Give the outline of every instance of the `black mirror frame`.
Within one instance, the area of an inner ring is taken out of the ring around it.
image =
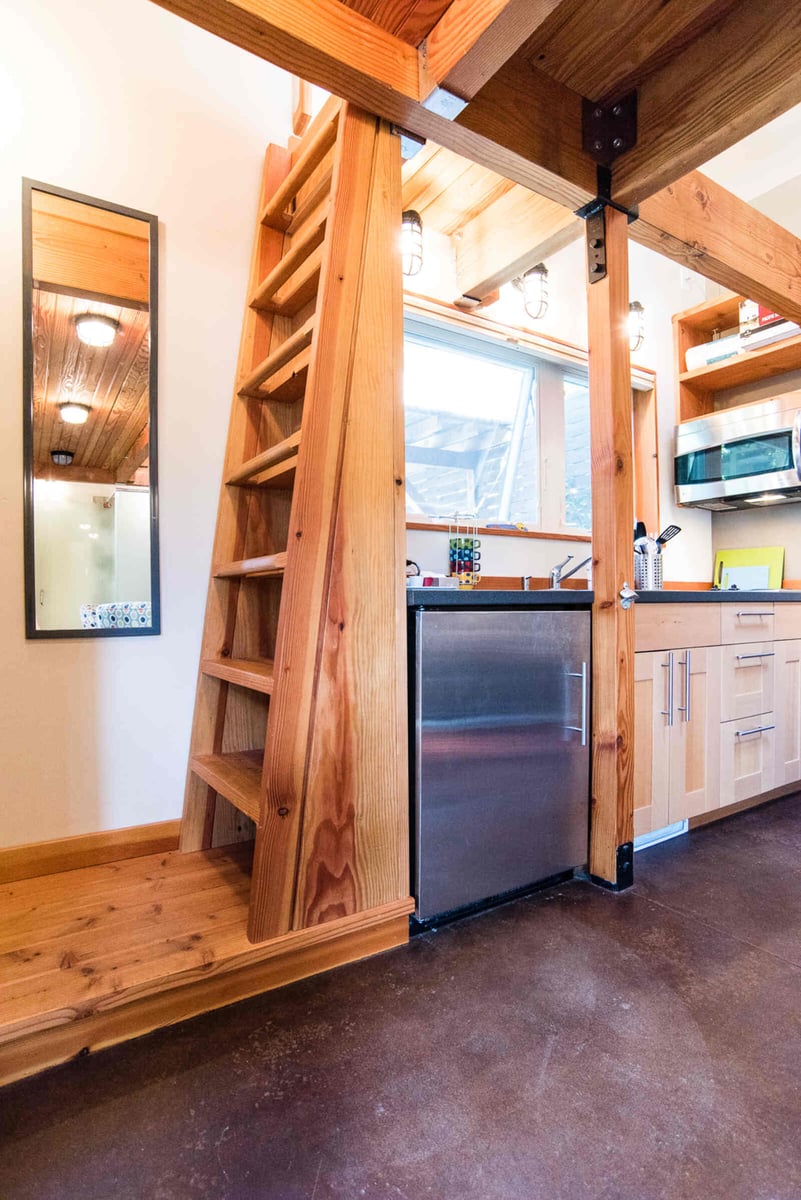
[[[158,218],[154,215],[27,178],[22,179],[23,251],[23,410],[25,621],[27,639],[108,638],[154,636],[161,634],[159,548],[157,393],[158,355]],[[33,488],[33,338],[32,334],[33,284],[32,194],[36,190],[146,222],[149,226],[149,276],[150,360],[149,364],[150,516],[151,626],[147,628],[39,630],[36,626],[35,547]]]

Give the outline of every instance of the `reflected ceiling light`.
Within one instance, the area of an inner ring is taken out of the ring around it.
[[[403,276],[412,276],[419,273],[423,264],[423,250],[422,221],[419,213],[413,210],[405,210],[402,215],[401,246]]]
[[[543,263],[539,263],[520,276],[513,279],[513,286],[522,293],[525,312],[531,320],[540,320],[546,315],[548,308],[548,271]]]
[[[67,402],[59,405],[59,409],[62,420],[71,424],[83,424],[87,421],[91,411],[90,406],[83,404],[71,402]]]
[[[120,329],[119,322],[110,317],[101,314],[85,313],[74,317],[77,335],[82,342],[92,347],[106,347],[111,345]]]
[[[51,459],[55,466],[68,466],[73,462],[74,456],[72,452],[64,450],[51,450]]]
[[[759,505],[777,503],[787,498],[784,493],[771,492],[757,496],[745,498],[745,503]]]
[[[641,348],[645,337],[645,310],[641,302],[635,300],[629,304],[629,314],[628,323],[630,352],[636,352]]]

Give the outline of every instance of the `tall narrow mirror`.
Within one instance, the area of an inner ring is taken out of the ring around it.
[[[157,307],[157,219],[153,216],[25,179],[23,190],[24,250],[24,398],[26,627],[27,637],[83,637],[146,635],[160,632],[157,515],[156,377]]]

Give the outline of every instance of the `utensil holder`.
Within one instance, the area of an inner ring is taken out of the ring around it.
[[[661,554],[635,554],[635,590],[661,590],[663,586],[663,559]]]

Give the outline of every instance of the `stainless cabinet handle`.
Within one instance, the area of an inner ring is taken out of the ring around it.
[[[685,658],[680,664],[685,668],[685,703],[684,707],[678,705],[678,711],[684,713],[686,722],[691,721],[691,651],[687,650],[685,653]]]
[[[661,715],[668,717],[667,726],[673,726],[674,722],[674,655],[671,650],[668,654],[668,661],[662,664],[663,668],[668,669],[668,710],[661,710]]]
[[[739,611],[735,614],[737,618],[746,617],[767,617],[775,615],[770,611],[759,611],[753,610],[751,611]]]
[[[775,656],[775,652],[764,652],[760,653],[738,654],[736,657],[738,661],[746,660],[759,659]]]
[[[746,731],[735,731],[735,737],[740,738],[762,733],[763,732],[770,731],[776,729],[775,725],[766,725],[764,726],[756,727]]]
[[[588,663],[584,661],[580,672],[567,672],[568,677],[581,679],[581,726],[566,726],[568,730],[581,733],[581,746],[586,747],[588,743]]]

